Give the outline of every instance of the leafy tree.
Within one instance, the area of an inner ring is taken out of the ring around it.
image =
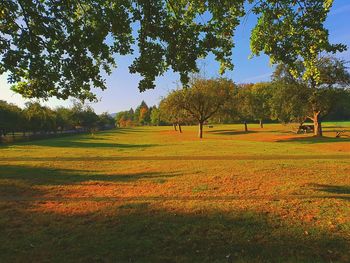
[[[98,126],[102,129],[106,129],[111,128],[115,126],[115,121],[113,117],[109,114],[106,111],[98,116]]]
[[[158,126],[162,124],[161,119],[160,110],[155,106],[154,106],[151,111],[150,118],[150,123],[155,126]]]
[[[134,119],[138,125],[148,125],[150,122],[150,109],[146,103],[145,101],[142,101],[140,105],[136,108],[134,115]]]
[[[336,99],[335,97],[336,102],[333,106],[329,113],[325,118],[327,120],[350,120],[350,91],[349,87],[345,88],[338,88],[334,90],[336,94],[335,95]]]
[[[170,68],[180,74],[181,81],[186,85],[189,80],[189,74],[198,71],[197,58],[206,57],[211,51],[220,65],[220,74],[233,67],[231,59],[235,29],[246,14],[251,11],[260,17],[252,33],[251,40],[252,53],[256,55],[263,52],[270,56],[273,63],[283,62],[291,66],[302,55],[305,67],[305,77],[318,80],[315,64],[316,55],[323,51],[332,52],[345,49],[344,45],[331,45],[328,40],[328,33],[323,24],[334,0],[234,0],[192,0],[186,1],[160,0],[150,1],[132,0],[48,1],[3,0],[0,4],[0,73],[9,72],[9,82],[14,84],[13,89],[27,98],[45,98],[53,96],[64,99],[70,96],[82,99],[92,100],[96,98],[90,87],[106,88],[101,69],[110,74],[116,63],[114,54],[134,54],[132,44],[137,43],[139,54],[130,67],[130,73],[139,73],[142,77],[139,86],[140,91],[155,87],[154,82],[156,77],[161,75]],[[137,28],[133,33],[132,24]],[[205,15],[206,19],[200,18]]]
[[[308,99],[310,94],[309,89],[304,85],[300,85],[297,83],[286,83],[282,81],[277,81],[273,83],[272,89],[273,93],[270,103],[271,107],[271,117],[280,121],[283,123],[297,122],[300,126],[304,123],[307,118],[308,113],[309,109],[309,103]]]
[[[244,121],[245,129],[246,133],[248,131],[247,122],[249,120],[258,120],[262,129],[264,120],[269,120],[271,115],[270,102],[272,94],[271,87],[271,83],[267,82],[260,82],[262,83],[250,84],[240,84],[234,97],[235,102],[232,102],[232,105],[229,105],[231,112],[235,117],[240,119]]]
[[[75,126],[81,128],[85,130],[92,131],[97,127],[98,121],[98,116],[90,106],[85,106],[81,103],[77,102],[75,102],[71,110],[72,110],[72,119]]]
[[[24,113],[27,123],[27,128],[34,133],[41,132],[55,131],[56,129],[56,117],[54,112],[50,109],[46,107],[42,106],[37,102],[28,102],[25,106]]]
[[[236,91],[234,94],[233,99],[229,105],[228,103],[228,108],[231,115],[233,119],[237,119],[241,121],[243,121],[244,127],[244,131],[248,133],[248,121],[253,119],[251,107],[252,96],[250,90],[251,92],[251,87],[255,84],[239,84],[237,87]]]
[[[23,125],[22,118],[22,110],[17,106],[13,104],[10,104],[5,101],[0,100],[0,140],[3,135],[5,136],[10,130],[13,133],[21,128],[22,123]]]
[[[178,128],[180,133],[182,133],[182,126],[183,124],[192,122],[193,119],[183,107],[179,100],[181,100],[180,93],[178,92],[172,92],[160,102],[159,111],[160,109],[160,116],[161,120],[167,123],[169,123],[173,125],[175,131],[177,131],[177,126]]]
[[[134,110],[132,109],[128,110],[130,111],[125,111],[119,112],[117,113],[115,119],[116,125],[121,126],[119,127],[123,127],[132,126],[133,125],[134,115]]]
[[[174,111],[178,112],[183,109],[186,113],[197,121],[199,125],[199,138],[203,138],[203,126],[206,121],[215,114],[219,113],[220,110],[223,109],[225,102],[229,101],[233,91],[234,85],[232,81],[225,79],[195,79],[191,84],[190,88],[185,88],[171,92],[169,95],[172,99],[173,103]]]
[[[350,74],[347,69],[345,61],[333,57],[327,56],[318,59],[315,63],[316,71],[318,72],[317,79],[311,76],[305,78],[305,75],[309,74],[304,62],[300,61],[296,64],[298,69],[293,73],[294,68],[282,63],[277,67],[273,77],[275,81],[281,81],[287,84],[296,85],[300,87],[304,86],[304,87],[309,89],[308,96],[308,102],[307,117],[314,122],[314,136],[322,136],[322,129],[321,122],[322,118],[328,114],[336,102],[336,92],[335,88],[340,87],[347,87],[350,83]]]
[[[56,115],[56,122],[57,126],[62,133],[64,130],[68,130],[74,128],[73,118],[73,114],[71,109],[63,107],[59,107],[55,109]]]
[[[272,90],[271,83],[265,82],[261,82],[263,83],[258,83],[254,84],[251,88],[250,105],[251,114],[255,120],[258,120],[260,124],[260,127],[263,128],[263,124],[264,120],[268,120],[271,116],[271,112],[270,103],[272,95]]]

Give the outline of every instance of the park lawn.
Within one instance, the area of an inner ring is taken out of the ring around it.
[[[350,262],[350,122],[324,124],[325,138],[316,139],[309,134],[297,135],[290,132],[290,127],[277,124],[266,124],[263,129],[251,124],[249,133],[242,133],[242,125],[214,125],[214,129],[205,127],[204,140],[196,139],[197,127],[183,127],[183,134],[173,131],[171,127],[142,127],[118,129],[89,135],[81,135],[0,146],[0,262],[242,262]],[[342,138],[334,138],[336,130],[348,130]]]

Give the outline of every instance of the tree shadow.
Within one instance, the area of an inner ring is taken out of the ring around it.
[[[160,145],[154,144],[130,144],[112,143],[94,142],[94,139],[91,139],[91,141],[87,140],[86,141],[80,140],[74,141],[76,140],[71,140],[49,141],[43,141],[36,143],[30,143],[27,145],[32,145],[34,144],[38,146],[58,147],[71,148],[110,148],[129,149],[136,148],[138,149],[154,147]]]
[[[315,190],[321,191],[329,193],[338,194],[343,194],[347,195],[348,194],[350,195],[350,186],[340,186],[334,185],[316,184],[311,184],[310,187],[311,185],[314,189]],[[350,198],[350,196],[348,197]]]
[[[102,135],[104,136],[119,134],[126,134],[143,132],[146,130],[142,129],[122,128],[116,129],[96,132],[94,136],[88,133],[82,133],[62,134],[60,133],[48,135],[43,135],[37,134],[37,137],[30,138],[28,139],[15,141],[11,143],[7,143],[3,144],[0,141],[0,148],[6,148],[13,145],[19,145],[23,146],[34,145],[42,146],[59,147],[72,147],[70,148],[79,147],[85,148],[88,147],[103,147],[126,148],[142,148],[156,146],[158,145],[153,144],[122,144],[110,143],[92,142],[95,141],[105,141],[109,139],[105,138],[98,137]],[[91,142],[84,142],[85,140]]]
[[[203,210],[199,213],[195,212],[180,212],[169,209],[161,209],[155,204],[144,202],[137,203],[111,204],[105,208],[101,207],[98,211],[80,214],[56,212],[56,206],[64,207],[68,211],[75,211],[75,206],[82,207],[95,204],[50,203],[47,210],[36,209],[36,203],[0,203],[1,227],[0,241],[2,245],[0,249],[2,260],[6,262],[25,262],[37,260],[68,262],[225,262],[346,262],[350,255],[349,244],[345,237],[337,235],[317,226],[301,226],[272,214],[260,213],[250,210],[246,211],[216,212]],[[307,229],[309,235],[304,234]]]
[[[241,135],[246,134],[257,133],[257,131],[246,131],[248,132],[242,131],[226,130],[214,130],[212,131],[206,131],[206,133],[208,133],[218,135]]]
[[[304,144],[310,144],[329,143],[346,142],[350,142],[350,138],[346,138],[342,137],[341,138],[329,137],[316,137],[311,136],[307,137],[297,137],[289,138],[281,140],[277,140],[276,142],[284,143],[293,142],[298,142]]]
[[[36,167],[17,165],[2,165],[0,168],[0,181],[5,180],[7,184],[0,184],[0,193],[1,191],[1,187],[6,188],[5,186],[11,185],[11,181],[24,185],[68,185],[91,181],[114,182],[131,182],[139,180],[160,180],[164,181],[168,178],[179,176],[181,173],[170,172],[166,173],[158,172],[125,173],[115,174],[104,174],[96,172],[66,169],[60,169],[41,167]]]

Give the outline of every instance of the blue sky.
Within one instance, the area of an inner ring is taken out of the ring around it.
[[[114,70],[110,76],[106,76],[107,90],[103,91],[95,90],[100,102],[90,104],[98,114],[107,111],[111,113],[135,107],[144,99],[148,105],[153,105],[158,103],[161,97],[166,95],[169,91],[179,85],[178,75],[172,72],[168,72],[163,76],[158,78],[156,82],[157,86],[156,89],[140,93],[137,87],[140,79],[138,75],[128,73],[128,67],[132,61],[133,57],[117,57],[118,68]],[[255,82],[269,80],[271,74],[273,69],[269,63],[268,57],[264,55],[250,59],[248,59],[250,54],[249,43],[250,32],[256,21],[256,17],[250,15],[244,24],[240,25],[237,30],[235,38],[236,46],[233,51],[232,59],[235,66],[234,70],[226,73],[225,76],[232,79],[238,83]],[[332,9],[326,22],[326,26],[329,30],[331,42],[345,44],[350,48],[350,0],[335,0]],[[19,95],[14,93],[10,90],[10,86],[6,81],[6,75],[0,76],[0,99],[23,106],[26,101]],[[199,63],[205,73],[206,77],[214,77],[218,76],[218,66],[212,55]],[[51,99],[43,103],[49,106],[54,107],[60,105],[69,106],[72,101],[60,101],[56,99]],[[337,56],[350,61],[350,50],[342,53]]]

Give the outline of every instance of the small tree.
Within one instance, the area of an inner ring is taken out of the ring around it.
[[[171,123],[173,126],[175,131],[177,131],[177,127],[179,128],[179,132],[182,133],[182,125],[185,123],[190,123],[192,118],[182,106],[181,102],[180,104],[181,97],[179,92],[172,92],[165,98],[160,102],[159,110],[160,112],[160,119],[165,122],[167,123]]]
[[[231,95],[234,87],[234,85],[232,81],[225,79],[196,79],[192,82],[190,87],[179,90],[173,91],[169,96],[173,98],[173,104],[176,111],[183,110],[197,121],[199,126],[199,132],[198,134],[199,138],[203,138],[203,126],[206,121],[215,114],[219,112],[224,106],[225,102],[229,101]]]
[[[159,126],[161,124],[160,111],[155,105],[152,109],[150,117],[150,121],[152,125],[157,126]]]
[[[250,90],[253,85],[254,84],[241,84],[239,85],[238,85],[231,104],[229,106],[231,112],[231,116],[238,119],[243,122],[244,126],[244,131],[248,133],[248,121],[253,119],[251,107],[252,95],[250,91]]]
[[[260,82],[262,83],[257,83],[252,86],[250,90],[249,102],[249,106],[251,113],[251,115],[254,119],[259,121],[260,127],[261,128],[263,128],[263,124],[264,120],[270,119],[271,113],[270,105],[270,101],[272,96],[271,87],[271,83],[267,82]]]

